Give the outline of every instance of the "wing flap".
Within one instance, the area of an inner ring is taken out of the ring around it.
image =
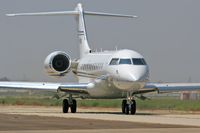
[[[61,91],[70,93],[74,93],[77,94],[75,93],[82,94],[88,94],[87,89],[91,87],[90,82],[89,84],[87,83],[81,83],[77,84],[63,84],[59,86],[58,90]]]

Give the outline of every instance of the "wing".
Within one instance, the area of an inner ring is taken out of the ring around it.
[[[187,91],[200,91],[200,83],[148,83],[144,86],[144,90],[148,91],[147,90],[157,91],[162,93],[163,92],[172,92]]]
[[[94,86],[93,85],[92,83],[57,83],[41,82],[0,82],[0,88],[18,89],[22,89],[37,90],[49,90],[62,91],[72,93],[87,93],[87,89]]]

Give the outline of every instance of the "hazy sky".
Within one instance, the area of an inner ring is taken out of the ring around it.
[[[21,80],[25,78],[32,81],[56,81],[57,79],[48,77],[44,70],[43,62],[47,55],[53,51],[58,50],[63,50],[70,54],[72,58],[77,58],[79,54],[76,26],[76,22],[73,16],[17,17],[6,17],[5,14],[8,13],[31,12],[46,11],[73,10],[78,2],[82,3],[85,10],[127,14],[138,15],[139,19],[129,19],[102,17],[86,16],[86,23],[88,34],[89,44],[92,49],[106,49],[111,50],[118,46],[118,48],[126,48],[135,50],[141,53],[145,58],[150,67],[151,81],[159,81],[159,80],[171,82],[186,82],[191,77],[192,82],[200,82],[200,15],[200,0],[78,0],[0,0],[0,77],[6,76],[14,80],[18,79]],[[57,81],[71,81],[73,78],[72,73]]]

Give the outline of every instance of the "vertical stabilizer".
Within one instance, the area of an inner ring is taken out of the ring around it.
[[[78,35],[79,39],[80,53],[80,58],[81,58],[88,54],[91,50],[89,47],[87,37],[86,29],[85,25],[84,14],[83,10],[82,5],[80,2],[75,9],[76,12],[77,10],[79,14],[80,15],[76,16],[76,18],[78,25]]]

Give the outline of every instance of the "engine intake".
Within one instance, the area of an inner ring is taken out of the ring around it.
[[[71,65],[71,60],[68,54],[64,52],[60,51],[56,51],[52,53],[47,56],[45,60],[45,69],[46,69],[48,74],[52,76],[63,76],[69,72]]]

